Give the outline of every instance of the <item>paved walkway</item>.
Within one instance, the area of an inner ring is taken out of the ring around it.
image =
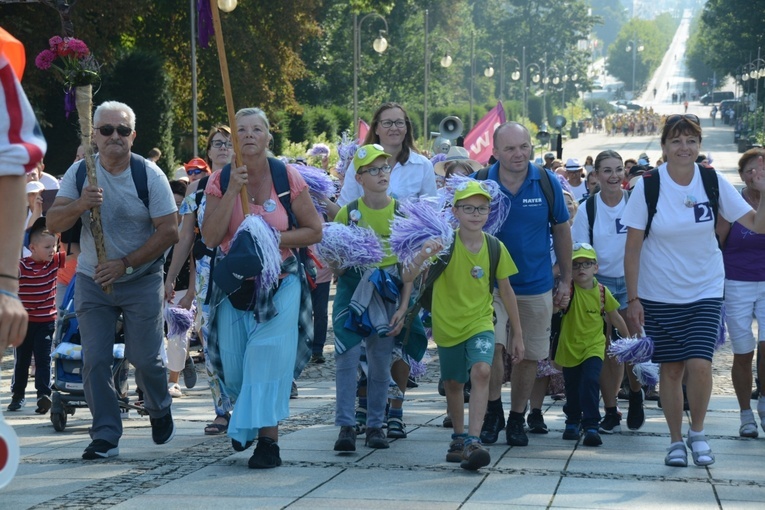
[[[735,397],[716,394],[711,401],[706,429],[718,461],[710,467],[668,468],[662,462],[669,439],[661,412],[652,401],[646,404],[647,422],[640,431],[606,436],[602,447],[592,448],[561,439],[564,420],[561,403],[545,400],[544,413],[551,433],[531,436],[529,447],[508,447],[501,436],[499,444],[489,446],[493,463],[477,472],[467,472],[445,461],[450,431],[441,427],[446,401],[436,392],[437,364],[433,358],[419,388],[408,391],[404,414],[410,437],[392,441],[389,450],[371,450],[358,441],[356,453],[338,454],[331,449],[339,431],[334,425],[334,367],[331,348],[326,348],[327,364],[309,366],[299,382],[300,398],[291,401],[291,417],[281,425],[282,467],[262,472],[246,468],[250,453],[234,453],[226,437],[203,436],[202,429],[212,416],[209,393],[201,369],[199,385],[174,401],[173,410],[178,431],[172,442],[160,447],[152,443],[148,418],[133,416],[126,421],[119,457],[98,461],[82,461],[80,455],[90,440],[87,434],[90,418],[87,408],[76,411],[61,434],[54,431],[48,417],[35,415],[31,404],[18,413],[4,413],[21,438],[22,461],[13,484],[0,492],[0,507],[5,509],[178,508],[374,508],[408,507],[420,509],[559,508],[761,508],[765,497],[765,476],[761,467],[765,439],[738,439],[738,415]],[[720,370],[716,390],[724,385],[726,367]],[[4,410],[9,400],[6,392],[0,402]],[[506,385],[502,400],[509,402],[509,390]]]

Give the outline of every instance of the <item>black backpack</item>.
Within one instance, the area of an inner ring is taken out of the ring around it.
[[[648,214],[646,226],[644,233],[644,238],[648,237],[653,218],[657,210],[657,205],[659,196],[660,182],[658,168],[643,175],[644,191]],[[704,189],[708,197],[710,206],[713,213],[714,223],[713,227],[716,227],[717,223],[719,204],[719,184],[716,171],[700,166],[699,169]]]
[[[148,210],[149,207],[149,195],[147,181],[146,160],[143,158],[131,153],[130,158],[130,162],[131,174],[138,196]],[[81,195],[86,177],[87,170],[84,158],[80,163],[76,171],[76,185],[78,191]]]
[[[592,245],[593,243],[593,233],[596,211],[597,211],[596,202],[596,196],[601,192],[598,192],[585,199],[585,206],[588,217],[589,229],[589,244]],[[630,195],[630,191],[623,190],[623,196],[628,200]]]
[[[551,173],[545,169],[538,166],[534,165],[542,175],[546,176],[546,178],[540,178],[540,186],[543,194],[547,202],[548,208],[548,220],[551,226],[556,224],[554,216],[555,194],[554,194],[551,182],[552,178]],[[487,180],[490,167],[484,167],[475,174],[475,180]]]
[[[451,258],[456,242],[456,235],[454,240],[448,251],[444,256],[439,258],[428,268],[419,292],[418,296],[408,309],[405,321],[405,328],[409,327],[411,323],[417,316],[422,308],[431,311],[433,286],[438,277],[444,272]],[[496,272],[501,252],[500,242],[496,237],[484,232],[484,237],[486,241],[489,254],[490,269],[489,276],[489,292],[492,293],[496,282]]]

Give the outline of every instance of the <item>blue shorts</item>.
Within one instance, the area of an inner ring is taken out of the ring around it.
[[[484,331],[469,338],[465,341],[451,347],[438,347],[442,380],[454,380],[463,384],[469,380],[469,372],[473,365],[479,362],[484,362],[491,365],[493,359],[495,338],[493,331]]]
[[[623,277],[611,277],[596,275],[597,281],[609,289],[614,297],[619,302],[619,310],[627,309],[627,292],[625,278]]]

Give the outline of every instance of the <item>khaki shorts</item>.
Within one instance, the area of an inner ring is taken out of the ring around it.
[[[543,294],[523,296],[516,295],[518,306],[525,350],[524,359],[536,361],[549,357],[550,343],[550,327],[553,309],[552,298],[552,290]],[[504,345],[507,350],[511,336],[508,317],[497,289],[494,290],[494,309],[497,320],[495,327],[495,343]]]

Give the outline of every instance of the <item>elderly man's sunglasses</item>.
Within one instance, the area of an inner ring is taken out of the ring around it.
[[[124,125],[120,125],[116,127],[108,124],[96,128],[102,136],[112,136],[115,130],[116,130],[119,136],[126,137],[130,135],[134,131],[129,127]]]

